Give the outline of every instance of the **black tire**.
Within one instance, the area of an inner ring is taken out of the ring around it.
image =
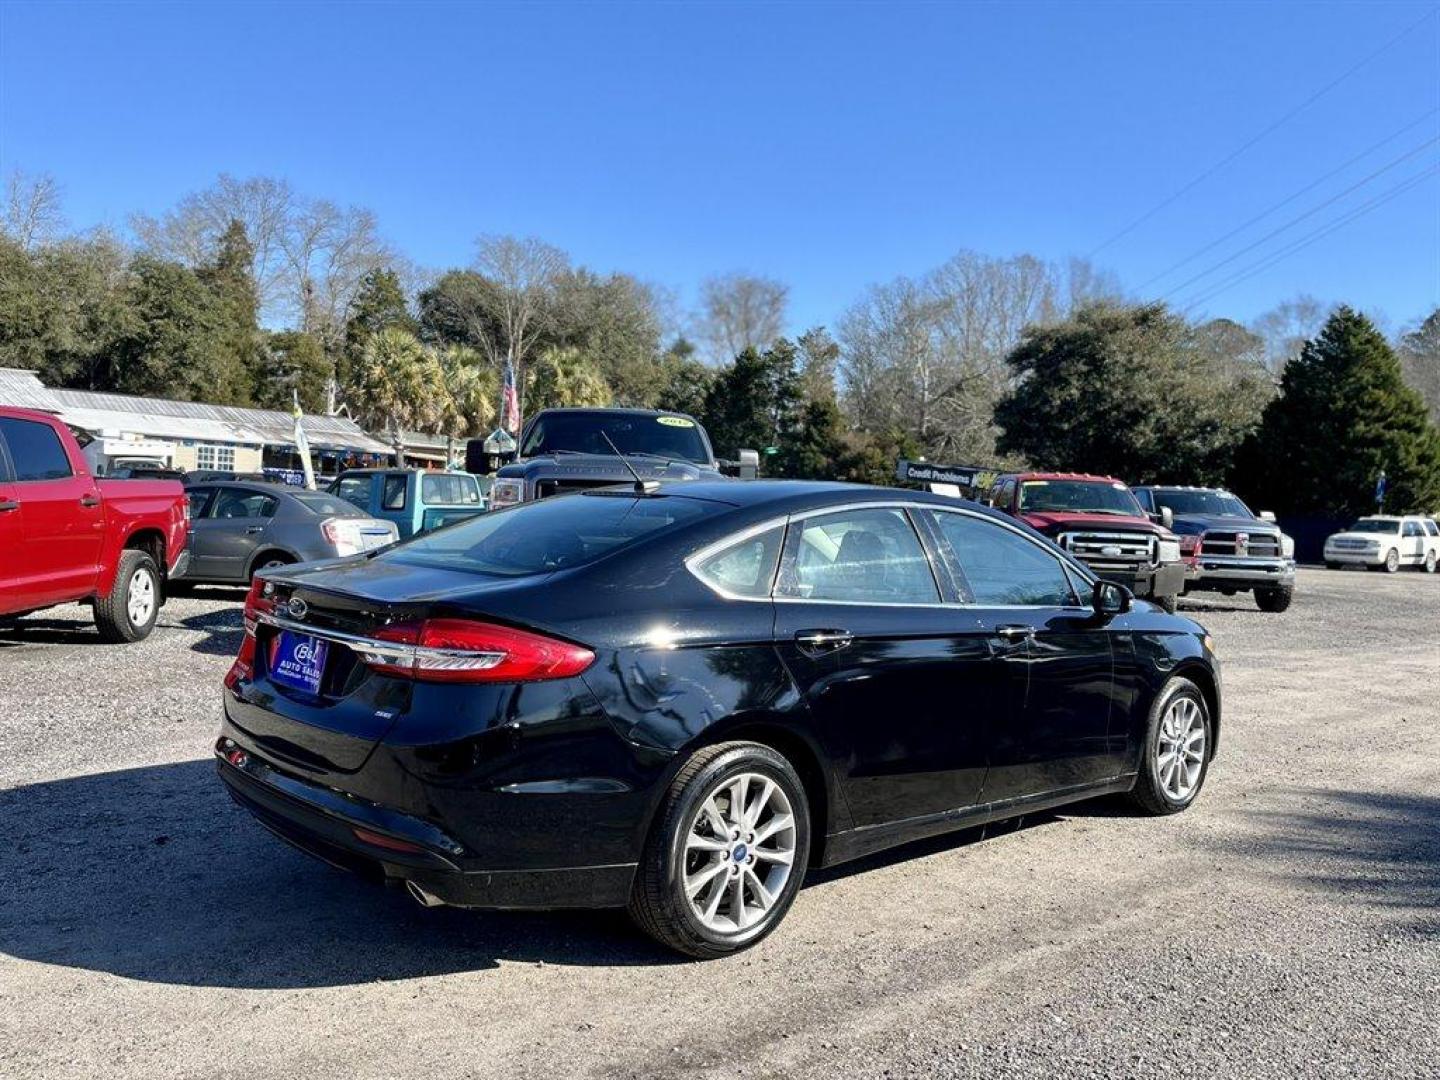
[[[163,596],[163,585],[159,571],[153,559],[146,552],[131,549],[122,552],[118,565],[114,583],[108,594],[96,597],[94,604],[95,622],[102,639],[109,643],[129,643],[144,639],[153,630]],[[132,618],[130,603],[132,585],[139,590],[145,587],[138,582],[146,576],[149,580],[149,591],[152,599],[146,616],[137,620]]]
[[[1435,551],[1428,551],[1421,569],[1426,573],[1433,574],[1437,572],[1437,562],[1440,562]]]
[[[1166,596],[1157,596],[1152,598],[1153,602],[1160,606],[1166,612],[1172,614],[1177,613],[1178,597],[1174,594]]]
[[[1395,573],[1399,571],[1400,567],[1399,553],[1397,549],[1390,549],[1386,555],[1385,561],[1377,568],[1387,573]]]
[[[729,742],[699,749],[684,763],[670,785],[651,828],[633,886],[628,912],[640,929],[664,945],[689,956],[705,959],[722,957],[752,946],[769,934],[786,914],[803,882],[810,846],[810,817],[804,787],[788,759],[770,747],[750,742]],[[790,804],[794,825],[794,843],[790,872],[768,911],[754,924],[736,932],[722,932],[704,925],[684,897],[685,841],[704,802],[727,781],[744,773],[756,773],[774,781]]]
[[[251,564],[246,580],[247,584],[260,570],[274,567],[292,565],[296,560],[284,552],[271,550],[263,552],[255,558]]]
[[[1284,586],[1277,588],[1255,590],[1255,599],[1258,607],[1262,612],[1277,613],[1284,612],[1291,604],[1293,597],[1293,586]]]
[[[1213,724],[1204,696],[1196,685],[1188,679],[1177,676],[1170,679],[1155,698],[1149,715],[1136,784],[1127,797],[1131,805],[1145,814],[1159,816],[1178,813],[1192,804],[1202,788],[1207,775],[1213,744]],[[1176,798],[1166,789],[1162,781],[1158,756],[1162,725],[1170,708],[1182,697],[1198,706],[1199,716],[1203,719],[1204,747],[1199,773],[1192,786],[1183,798]]]

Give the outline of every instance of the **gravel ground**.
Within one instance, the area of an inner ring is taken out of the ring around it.
[[[0,629],[0,1072],[4,1077],[597,1077],[1440,1076],[1440,577],[1302,571],[1295,606],[1284,616],[1259,614],[1246,596],[1185,604],[1214,633],[1225,668],[1227,715],[1221,753],[1198,805],[1179,817],[1146,821],[1099,803],[917,845],[813,878],[781,929],[757,950],[711,964],[679,963],[638,936],[618,913],[526,915],[432,911],[314,863],[273,840],[230,804],[210,772],[218,683],[239,638],[238,593],[217,590],[170,603],[152,640],[136,647],[103,646],[75,607]]]

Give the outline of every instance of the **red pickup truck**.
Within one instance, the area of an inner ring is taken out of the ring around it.
[[[15,617],[40,609],[71,602],[91,602],[102,639],[112,642],[134,642],[149,635],[165,597],[165,580],[182,572],[188,554],[189,504],[180,482],[168,480],[96,480],[90,473],[76,438],[61,420],[45,412],[0,407],[0,616]]]

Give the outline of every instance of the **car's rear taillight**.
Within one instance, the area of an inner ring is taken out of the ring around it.
[[[252,677],[256,652],[256,626],[261,615],[270,613],[274,611],[273,586],[256,578],[252,583],[245,602],[242,619],[244,631],[238,654],[224,680],[225,687],[233,689],[240,680]]]
[[[355,519],[331,518],[321,522],[321,530],[327,541],[335,550],[337,555],[346,556],[358,553],[364,549],[359,522]]]
[[[531,632],[478,621],[458,619],[431,619],[422,621],[391,624],[373,635],[378,641],[397,644],[403,648],[361,652],[361,658],[371,669],[390,675],[424,681],[461,683],[537,681],[570,677],[583,671],[594,661],[594,653],[587,648]]]

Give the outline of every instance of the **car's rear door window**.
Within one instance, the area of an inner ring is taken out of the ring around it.
[[[273,517],[278,501],[274,496],[246,489],[226,488],[219,493],[211,517],[218,519],[256,519]]]
[[[956,512],[934,511],[934,519],[954,564],[962,598],[966,602],[989,606],[1076,606],[1078,601],[1061,560],[1035,542],[998,523],[973,515]]]
[[[777,596],[818,601],[897,604],[938,603],[940,598],[934,575],[919,539],[904,510],[897,508],[852,509],[803,519],[790,527],[798,538],[787,546],[787,565],[781,575]]]

